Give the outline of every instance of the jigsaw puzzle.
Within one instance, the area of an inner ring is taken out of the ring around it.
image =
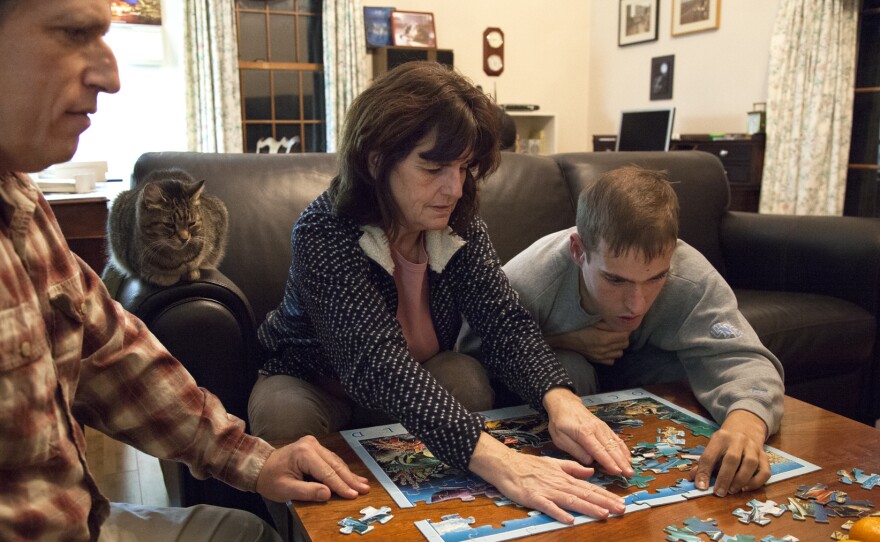
[[[501,506],[509,503],[489,484],[475,475],[445,465],[400,424],[341,432],[344,438],[397,504],[401,508],[425,507],[425,519],[415,524],[429,541],[485,540],[502,541],[530,534],[568,527],[542,514],[519,507]],[[625,497],[627,513],[710,494],[713,488],[701,491],[686,479],[686,471],[696,462],[717,426],[707,419],[683,409],[643,389],[634,389],[581,398],[585,405],[626,441],[631,442],[636,473],[634,477],[610,476],[598,471],[589,480]],[[506,445],[522,453],[567,457],[552,445],[545,419],[526,406],[484,412],[487,431]],[[769,483],[817,470],[816,466],[768,446],[772,475]],[[468,507],[477,499],[492,499],[498,506],[493,510],[504,511],[504,520],[472,517]],[[461,500],[461,515],[431,512],[432,503]],[[575,514],[575,525],[590,522],[592,518]]]

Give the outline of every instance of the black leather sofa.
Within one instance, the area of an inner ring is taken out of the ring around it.
[[[729,189],[721,161],[709,154],[690,150],[662,153],[574,153],[542,157],[503,153],[501,167],[481,188],[481,212],[500,257],[504,262],[543,235],[574,225],[576,195],[582,182],[615,167],[632,164],[667,170],[681,202],[681,237],[702,252],[733,285],[742,311],[768,347],[783,361],[787,394],[870,424],[880,415],[877,330],[880,295],[880,220],[863,218],[778,216],[728,211]],[[207,182],[207,190],[225,201],[230,213],[230,245],[219,271],[206,272],[199,281],[160,288],[129,278],[122,283],[116,298],[139,317],[188,368],[200,384],[219,396],[234,415],[245,417],[247,399],[258,369],[254,354],[255,328],[281,300],[290,258],[289,234],[298,215],[328,184],[336,169],[333,154],[270,155],[175,153],[147,153],[138,159],[132,179],[137,184],[154,168],[181,167]],[[184,505],[205,502],[262,511],[262,503],[254,496],[237,493],[216,482],[194,480],[183,467],[165,468],[173,503]]]

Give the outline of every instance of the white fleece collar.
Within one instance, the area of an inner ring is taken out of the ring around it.
[[[426,232],[426,249],[430,268],[437,273],[441,273],[454,254],[465,245],[466,241],[456,234],[448,226],[443,230],[431,230]],[[394,263],[391,256],[389,240],[382,229],[374,226],[360,226],[363,234],[359,239],[358,243],[366,255],[377,263],[391,275],[394,271]]]

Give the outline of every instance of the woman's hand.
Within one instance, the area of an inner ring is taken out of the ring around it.
[[[575,520],[569,511],[604,520],[610,514],[622,514],[625,509],[623,498],[583,480],[593,475],[594,471],[575,462],[514,452],[485,432],[481,435],[469,466],[470,470],[492,484],[504,495],[520,505],[540,511],[560,522],[570,524]]]
[[[549,417],[549,431],[554,444],[560,449],[568,453],[583,464],[590,464],[596,461],[608,474],[630,477],[635,475],[629,448],[608,426],[585,407],[580,399],[567,388],[553,388],[545,394],[543,402]]]

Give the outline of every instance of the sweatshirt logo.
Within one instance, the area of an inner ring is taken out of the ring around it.
[[[725,322],[719,322],[711,325],[710,333],[713,338],[720,339],[732,339],[742,336],[742,331],[732,324]]]

